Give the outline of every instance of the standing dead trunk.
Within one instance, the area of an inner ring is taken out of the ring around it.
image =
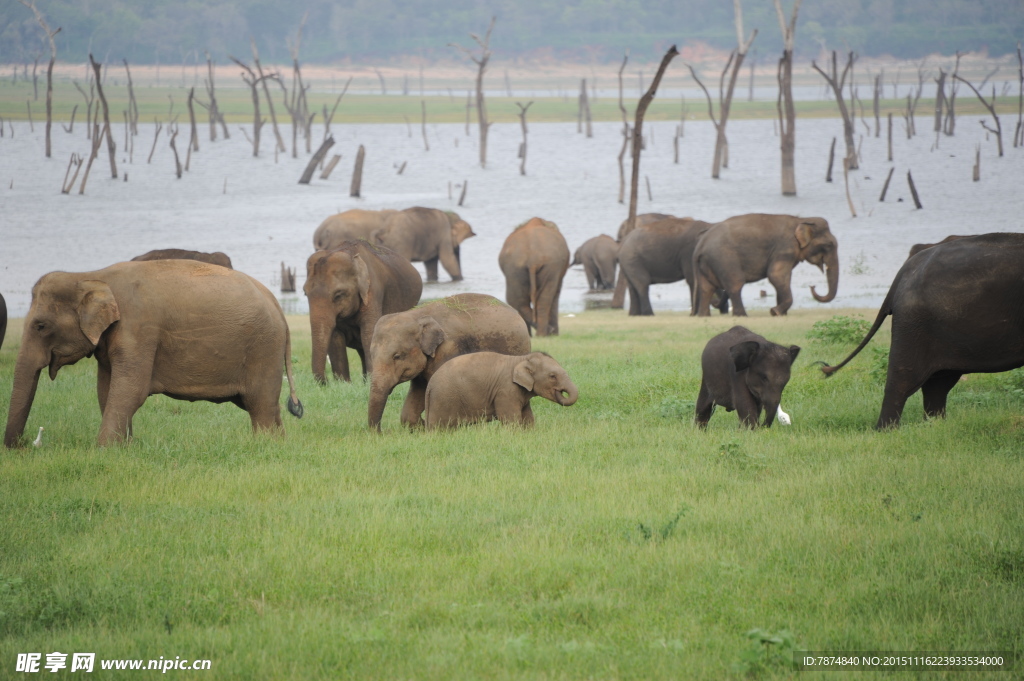
[[[107,131],[106,138],[112,179],[117,179],[118,175],[115,156],[116,154],[116,146],[112,136],[109,132],[110,127],[109,112],[108,104],[104,95],[101,82],[102,78],[100,68],[100,64],[95,61],[91,53],[89,55],[90,62],[94,71],[97,93],[100,100],[103,112],[104,126]]]
[[[305,169],[298,182],[300,184],[304,184],[308,185],[317,167],[322,161],[329,149],[336,143],[332,135],[324,141],[310,160]]]
[[[836,138],[834,137],[831,143],[829,155],[828,165],[825,182],[832,183],[832,173],[834,161],[834,154],[835,150]]]
[[[363,145],[360,145],[356,156],[352,180],[350,188],[350,197],[355,197],[357,198],[361,196],[361,184],[363,167],[365,155],[365,149]]]
[[[779,21],[784,43],[783,54],[778,63],[777,76],[779,91],[777,102],[777,111],[779,122],[781,161],[781,173],[782,195],[794,197],[797,193],[795,178],[795,108],[792,90],[793,47],[798,13],[802,0],[795,0],[788,23],[784,16],[781,5],[781,0],[774,0],[774,4]]]
[[[624,55],[623,61],[618,72],[618,104],[623,120],[623,127],[621,132],[623,137],[621,148],[617,158],[618,162],[620,181],[618,199],[618,203],[624,203],[625,185],[625,176],[623,159],[631,138],[630,127],[628,121],[627,113],[623,100],[623,73],[628,61],[629,53],[627,49]],[[614,309],[620,309],[624,307],[627,283],[620,268],[610,307]]]
[[[260,99],[257,87],[259,82],[263,80],[263,76],[257,76],[253,69],[236,58],[232,56],[228,57],[241,67],[245,71],[241,76],[244,82],[249,86],[251,98],[254,109],[253,135],[252,139],[253,149],[253,156],[258,158],[260,143],[260,134],[263,123],[260,110]]]
[[[519,110],[519,116],[523,138],[519,151],[519,158],[521,159],[520,168],[520,174],[524,176],[527,174],[525,170],[527,153],[527,138],[528,130],[526,120],[527,111],[534,101],[530,101],[525,106],[518,102],[516,103]]]
[[[138,115],[139,117],[137,102],[134,93],[133,83],[128,63],[126,59],[122,59],[126,69],[128,95],[129,93],[129,101],[128,114],[130,131],[133,136],[138,134],[137,127]]]
[[[880,195],[879,202],[884,202],[891,179],[894,172],[894,167],[891,167],[885,181]]]
[[[1019,41],[1017,45],[1018,67],[1018,82],[1019,86],[1018,107],[1018,119],[1015,130],[1014,139],[1014,147],[1024,147],[1024,56],[1022,56],[1021,45]]]
[[[945,84],[947,73],[940,67],[939,72],[939,76],[936,80],[937,86],[935,100],[934,123],[933,131],[938,133],[942,130],[943,116],[944,109],[946,105]]]
[[[426,109],[426,103],[424,99],[421,99],[421,131],[425,147],[425,151],[430,151],[430,147],[428,139],[426,122],[427,118]]]
[[[923,208],[915,185],[912,178],[911,172],[912,171],[908,170],[907,177],[908,183],[914,203],[916,208],[919,209]]]
[[[882,85],[882,71],[874,77],[873,94],[873,112],[875,120],[875,138],[880,137],[880,100]]]
[[[991,101],[987,101],[981,93],[968,81],[958,75],[954,74],[954,78],[967,84],[976,95],[984,107],[988,110],[994,121],[995,128],[990,128],[983,120],[979,122],[985,130],[992,133],[996,136],[998,148],[998,153],[999,157],[1003,157],[1003,151],[1002,132],[1000,120],[995,110],[996,96],[994,84]]]
[[[889,112],[887,116],[888,123],[887,146],[888,151],[887,160],[891,163],[893,159],[892,142],[892,137],[893,123],[892,112]]]
[[[50,30],[41,11],[36,8],[34,0],[30,3],[25,0],[18,0],[25,6],[30,9],[45,35],[50,48],[50,57],[47,68],[46,118],[45,135],[45,157],[50,158],[52,153],[51,144],[52,112],[52,77],[56,56],[56,48],[54,38],[61,30],[60,26],[55,30]],[[39,99],[36,87],[36,66],[33,70],[33,85],[35,93],[35,99]]]
[[[497,17],[493,17],[482,41],[476,34],[469,34],[479,46],[481,50],[478,57],[465,48],[454,44],[449,44],[461,50],[477,65],[476,86],[476,104],[480,139],[479,150],[481,167],[486,169],[488,129],[490,124],[487,118],[483,87],[483,79],[491,53],[489,46],[490,37]]]
[[[853,52],[849,52],[846,64],[840,76],[838,72],[836,51],[832,51],[831,68],[829,73],[825,72],[812,60],[812,66],[826,81],[832,90],[843,121],[844,139],[846,146],[846,157],[848,161],[843,167],[849,169],[858,169],[856,149],[854,141],[854,124],[851,113],[847,107],[843,94],[843,88],[847,76],[852,70],[856,57]]]
[[[178,128],[176,123],[171,130],[172,132],[170,139],[169,145],[173,152],[174,156],[176,176],[179,180],[182,176],[182,165],[180,162],[179,155],[176,146],[176,139],[178,132]]]
[[[216,141],[216,126],[219,122],[225,140],[231,138],[223,115],[220,111],[217,102],[215,94],[214,71],[212,64],[212,59],[207,51],[207,58],[208,76],[204,83],[208,95],[209,101],[208,111],[209,115],[210,135],[211,141]]]
[[[194,86],[189,91],[187,99],[187,107],[189,112],[190,122],[190,138],[189,147],[190,151],[199,151],[198,135],[195,115],[193,101],[194,103]]]

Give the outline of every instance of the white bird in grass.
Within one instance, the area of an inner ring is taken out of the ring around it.
[[[781,405],[780,404],[777,409],[777,418],[780,423],[787,426],[791,424],[791,420],[790,415],[782,410]]]
[[[38,433],[35,439],[32,443],[32,447],[40,447],[42,444],[42,436],[44,429],[43,427],[39,427]]]

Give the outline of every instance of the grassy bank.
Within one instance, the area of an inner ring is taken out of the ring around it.
[[[535,399],[536,429],[524,431],[492,424],[445,433],[405,432],[398,424],[402,388],[391,397],[382,436],[365,430],[368,389],[360,382],[317,387],[309,371],[309,328],[305,317],[290,318],[304,420],[286,418],[286,437],[252,436],[245,413],[232,406],[151,398],[134,419],[137,437],[129,447],[96,450],[95,366],[90,360],[62,370],[55,383],[42,378],[27,432],[46,426],[43,448],[0,452],[0,678],[10,678],[20,652],[97,652],[97,658],[212,659],[209,679],[791,678],[791,650],[988,651],[1024,649],[1024,417],[1024,392],[1016,374],[970,376],[951,394],[948,420],[923,422],[920,395],[911,398],[900,431],[878,434],[871,429],[881,400],[880,355],[869,350],[833,378],[823,379],[813,360],[839,361],[853,346],[810,341],[811,324],[841,312],[821,307],[778,319],[755,315],[745,324],[774,340],[804,346],[783,402],[794,424],[741,433],[735,415],[718,411],[706,433],[691,426],[702,345],[733,319],[696,320],[677,313],[631,319],[621,312],[593,311],[562,320],[562,336],[533,342],[562,362],[581,389],[579,403],[568,409]],[[0,356],[0,411],[6,414],[20,324],[15,320]],[[874,678],[874,673],[799,673],[800,678]],[[745,635],[755,629],[778,637],[764,645]],[[887,347],[887,330],[873,344]]]
[[[422,118],[421,100],[426,103],[428,123],[460,123],[466,120],[465,89],[452,96],[407,96],[359,94],[345,94],[338,108],[333,123],[409,123],[417,126]],[[535,100],[528,113],[528,122],[577,121],[578,105],[575,96],[536,98],[525,94],[517,97],[488,97],[486,101],[489,120],[499,123],[518,123],[518,103]],[[135,88],[140,122],[149,124],[155,119],[166,122],[177,115],[179,123],[188,123],[187,87],[150,86]],[[14,84],[0,80],[0,118],[26,121],[31,107],[33,121],[41,126],[45,121],[45,82],[36,99],[31,83],[22,81]],[[249,89],[220,87],[217,91],[218,104],[229,123],[252,125],[253,108]],[[76,121],[81,125],[86,113],[85,100],[70,82],[57,82],[54,88],[53,119],[67,123],[77,105]],[[746,101],[739,92],[731,108],[731,119],[769,119],[777,117],[776,101]],[[655,98],[644,120],[657,121],[680,120],[682,104],[678,96]],[[112,123],[121,123],[129,100],[126,85],[105,85]],[[797,115],[803,117],[839,117],[834,101],[796,101]],[[338,94],[314,89],[308,94],[310,112],[317,112],[314,127],[322,130],[324,105],[330,111]],[[591,102],[593,121],[622,121],[616,98],[603,97]],[[970,92],[957,98],[957,116],[989,115]],[[906,99],[882,99],[879,104],[882,123],[890,112],[898,124],[906,108]],[[708,120],[706,99],[689,98],[685,104],[687,120]],[[998,114],[1016,114],[1016,97],[999,97],[997,103]],[[926,116],[934,113],[934,99],[921,98],[917,106],[917,115]],[[280,93],[275,91],[275,109],[279,121],[291,121],[281,102]],[[635,95],[624,98],[631,123],[635,112],[637,100]],[[196,105],[197,120],[205,125],[206,111]],[[866,101],[866,115],[873,128],[872,102]],[[264,99],[261,103],[262,115],[271,123]],[[198,88],[196,96],[205,101],[207,96]],[[473,109],[470,120],[475,124],[477,115]]]

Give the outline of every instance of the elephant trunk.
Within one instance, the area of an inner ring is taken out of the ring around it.
[[[380,431],[380,426],[384,410],[388,399],[395,386],[394,382],[387,382],[379,377],[380,372],[375,370],[372,375],[372,379],[368,411],[368,424],[370,428]]]
[[[556,394],[558,402],[561,406],[572,406],[578,400],[578,388],[571,380],[567,380],[561,389]]]
[[[327,351],[334,328],[334,320],[314,307],[310,312],[311,337],[312,341],[312,352],[311,367],[315,378],[321,385],[326,384],[326,365]]]
[[[816,293],[815,288],[811,287],[812,296],[819,302],[826,303],[831,302],[835,297],[837,292],[839,276],[839,265],[837,253],[833,252],[826,261],[826,272],[828,284],[828,291],[826,295],[822,296]]]
[[[18,359],[15,370],[14,379],[4,440],[5,446],[9,448],[16,447],[24,431],[37,388],[39,376],[43,366],[36,362],[31,361],[22,354]]]

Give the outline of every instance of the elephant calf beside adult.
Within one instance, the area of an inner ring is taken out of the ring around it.
[[[591,291],[609,290],[614,288],[616,267],[618,262],[619,243],[610,236],[603,234],[587,240],[576,251],[570,267],[577,265],[582,265]]]
[[[413,207],[400,211],[395,211],[387,216],[382,227],[372,235],[375,243],[386,246],[412,262],[424,262],[428,282],[438,281],[438,261],[455,282],[463,279],[460,257],[460,243],[475,235],[470,225],[453,212],[421,207]]]
[[[133,416],[152,393],[191,401],[232,402],[249,413],[254,430],[280,428],[280,398],[283,366],[290,387],[289,411],[300,417],[303,410],[295,394],[289,331],[283,311],[272,293],[257,281],[240,272],[189,260],[163,260],[150,262],[123,262],[98,271],[79,273],[53,272],[42,277],[34,287],[17,360],[4,441],[7,447],[16,447],[22,435],[32,406],[41,370],[47,367],[52,381],[60,368],[93,355],[98,363],[97,390],[102,420],[97,442],[101,447],[131,437]]]
[[[499,265],[506,279],[506,300],[522,317],[538,336],[558,335],[558,303],[563,280],[569,265],[569,247],[555,223],[535,217],[519,226],[507,237],[499,254]]]
[[[308,299],[312,344],[312,372],[319,383],[325,383],[326,357],[330,357],[333,374],[344,381],[350,380],[347,348],[352,347],[360,357],[364,379],[372,361],[366,355],[370,348],[374,326],[381,316],[410,309],[419,301],[423,285],[420,275],[409,261],[385,247],[373,246],[362,240],[345,242],[335,249],[313,253],[307,261],[307,277],[303,290]]]
[[[836,295],[839,276],[837,242],[824,218],[818,217],[803,218],[789,215],[749,214],[732,217],[717,224],[700,238],[694,250],[694,266],[697,287],[695,304],[697,316],[709,316],[712,297],[717,289],[724,289],[729,297],[735,317],[747,315],[740,294],[744,284],[767,278],[776,290],[778,304],[770,309],[773,316],[785,315],[794,302],[790,285],[792,270],[799,262],[806,261],[826,271],[829,292],[822,297],[811,286],[811,294],[818,302],[831,302]]]

